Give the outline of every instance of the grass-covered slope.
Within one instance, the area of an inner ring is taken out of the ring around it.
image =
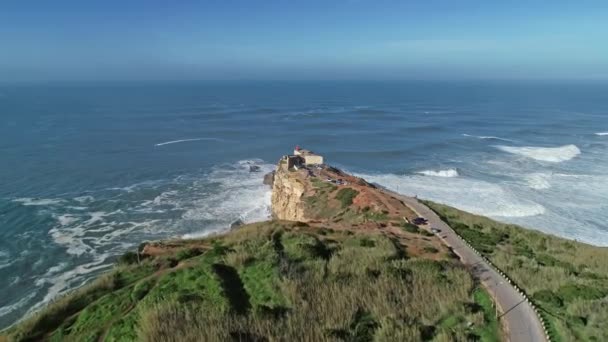
[[[435,211],[459,234],[479,251],[484,254],[530,296],[542,310],[542,314],[550,324],[551,333],[554,341],[608,341],[608,248],[597,247],[545,234],[513,225],[500,223],[484,217],[474,215],[443,205],[430,202],[425,202]]]
[[[10,330],[10,337],[15,340],[94,341],[271,341],[429,341],[498,340],[498,327],[489,298],[485,292],[477,288],[469,273],[454,259],[445,254],[434,254],[434,259],[426,258],[424,254],[408,253],[408,248],[397,237],[381,232],[358,232],[312,227],[302,223],[271,221],[245,226],[227,234],[200,240],[174,241],[149,245],[144,249],[149,255],[140,261],[132,255],[123,258],[124,264],[87,286],[57,301]]]

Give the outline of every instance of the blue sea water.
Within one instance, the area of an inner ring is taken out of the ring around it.
[[[323,154],[328,162],[397,191],[450,204],[463,209],[561,236],[608,247],[608,83],[477,82],[224,82],[168,83],[5,85],[0,90],[0,327],[10,325],[29,311],[108,269],[117,256],[146,240],[198,236],[227,228],[233,220],[258,221],[269,217],[270,190],[261,183],[263,173],[270,170],[281,155],[289,153],[296,143]],[[249,173],[250,164],[260,165],[262,173]]]

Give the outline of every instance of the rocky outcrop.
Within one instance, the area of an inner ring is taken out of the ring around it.
[[[295,172],[287,170],[286,164],[280,164],[274,175],[273,188],[271,200],[272,212],[274,218],[283,220],[300,221],[307,221],[305,214],[305,204],[303,200],[303,196],[306,190],[304,183],[298,178]]]
[[[273,172],[268,173],[264,176],[263,183],[263,184],[268,185],[271,187],[273,187],[275,174],[275,171],[271,171]]]

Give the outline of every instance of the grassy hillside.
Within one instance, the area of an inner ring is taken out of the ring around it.
[[[488,295],[477,287],[470,275],[454,258],[437,250],[432,252],[434,259],[421,254],[407,252],[409,247],[392,235],[380,232],[356,232],[315,227],[302,223],[272,221],[245,226],[227,234],[200,240],[174,241],[147,245],[143,250],[150,255],[139,261],[136,255],[127,253],[114,271],[48,306],[44,310],[8,331],[12,339],[22,341],[52,340],[57,341],[268,341],[272,340],[349,341],[453,341],[473,340],[498,341],[499,328]],[[346,203],[352,200],[352,193],[341,196]]]
[[[506,273],[541,307],[544,316],[551,324],[552,335],[555,341],[608,341],[608,248],[596,247],[526,229],[513,225],[500,223],[487,218],[474,215],[443,205],[430,202],[425,202],[466,240]]]

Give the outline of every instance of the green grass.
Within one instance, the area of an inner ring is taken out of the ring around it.
[[[482,341],[494,342],[494,341],[498,342],[501,340],[499,334],[497,333],[499,330],[498,326],[499,326],[498,320],[496,317],[496,312],[489,294],[485,291],[479,288],[477,288],[473,293],[474,302],[481,307],[483,313],[485,325],[475,326],[473,330],[475,334],[480,337]]]
[[[311,180],[311,184],[317,189],[324,190],[328,192],[332,192],[336,190],[337,188],[338,187],[329,182],[324,181],[318,178],[312,178]]]
[[[388,214],[383,212],[382,212],[365,211],[362,215],[364,220],[371,221],[380,222],[384,222],[388,220],[389,218]]]
[[[428,202],[426,203],[472,245],[487,257],[529,295],[540,308],[541,313],[547,322],[551,337],[556,341],[608,341],[608,330],[604,324],[608,319],[608,306],[606,302],[608,291],[608,248],[597,247],[561,238],[509,224],[500,223],[487,218],[470,214],[444,205]]]
[[[78,291],[63,300],[70,302],[77,300],[79,305],[69,310],[48,307],[42,317],[53,315],[52,323],[40,324],[40,319],[17,325],[11,332],[15,340],[58,340],[96,341],[103,337],[108,341],[135,340],[143,341],[256,340],[300,340],[304,337],[316,341],[460,340],[472,332],[463,322],[474,321],[485,325],[486,319],[478,313],[468,311],[465,304],[476,301],[475,283],[467,270],[455,261],[436,261],[407,256],[397,241],[380,234],[365,234],[326,229],[317,229],[296,223],[267,222],[245,226],[224,236],[213,237],[203,241],[183,241],[183,249],[177,249],[174,257],[147,258],[142,264],[119,269],[118,275],[106,276],[103,283]],[[214,248],[191,253],[193,244],[203,243]],[[456,325],[443,318],[451,315],[459,317]],[[488,325],[488,331],[498,333],[498,326]]]
[[[421,231],[419,227],[415,225],[405,222],[400,225],[401,229],[407,232],[419,234]]]
[[[341,188],[337,193],[335,197],[341,204],[341,208],[346,208],[353,204],[353,200],[359,193],[358,191],[351,188]]]

